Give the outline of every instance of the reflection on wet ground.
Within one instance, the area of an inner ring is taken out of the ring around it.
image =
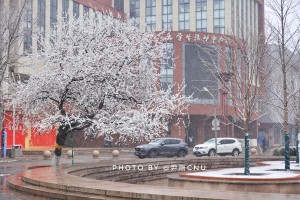
[[[21,161],[9,162],[0,163],[0,200],[38,200],[42,199],[45,200],[49,198],[44,198],[30,195],[21,193],[11,189],[7,187],[7,184],[6,177],[12,174],[14,174],[22,172],[27,170],[29,166],[33,165],[31,164],[26,162],[30,162],[32,163],[33,160],[25,160]]]

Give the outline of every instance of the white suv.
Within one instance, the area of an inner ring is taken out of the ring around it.
[[[217,138],[217,154],[220,155],[227,155],[238,156],[242,151],[241,143],[235,138]],[[215,138],[212,138],[204,143],[196,145],[193,149],[193,154],[196,156],[208,155],[209,156],[214,156],[216,155],[215,142]]]

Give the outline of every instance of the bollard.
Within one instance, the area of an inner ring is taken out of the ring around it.
[[[44,159],[50,159],[51,157],[51,152],[47,150],[48,151],[44,151],[43,153]]]
[[[252,155],[256,155],[257,153],[257,152],[256,148],[251,148],[251,152],[250,150],[251,154]]]
[[[99,152],[98,150],[94,150],[92,153],[93,158],[96,159],[98,158],[100,153]]]
[[[68,150],[67,153],[67,158],[72,158],[72,150]],[[74,152],[73,150],[73,154],[74,156]]]
[[[113,158],[118,158],[119,156],[119,151],[117,150],[113,150],[112,154]]]

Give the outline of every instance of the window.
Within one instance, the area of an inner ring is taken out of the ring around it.
[[[231,26],[233,36],[235,33],[235,17],[234,13],[235,9],[234,11],[235,6],[234,8],[234,1],[236,0],[231,0]]]
[[[179,0],[179,21],[179,30],[182,31],[189,31],[190,27],[190,12],[189,14],[190,6],[190,1],[188,0]]]
[[[130,18],[134,18],[133,23],[134,25],[138,27],[140,23],[139,24],[140,20],[140,0],[130,0]]]
[[[65,18],[63,19],[67,21],[68,19],[69,3],[69,0],[62,0],[62,16]]]
[[[163,0],[162,3],[162,26],[163,30],[171,31],[172,29],[172,0]]]
[[[79,16],[79,3],[75,2],[73,2],[73,16],[76,18],[80,17]]]
[[[260,27],[261,24],[260,23],[264,20],[261,14],[263,12],[261,12],[263,9],[262,5],[258,3],[258,9],[257,7],[258,17],[257,25],[258,27],[258,33],[261,33],[262,29],[261,25]]]
[[[237,98],[239,100],[243,99],[242,98],[242,62],[241,58],[242,60],[241,55],[242,57],[241,51],[242,50],[238,49],[237,54],[237,72],[238,76],[237,79],[238,77],[237,84],[237,91],[238,89],[237,94],[238,95]]]
[[[168,145],[172,144],[172,140],[170,139],[166,139],[162,142],[166,145]]]
[[[245,13],[246,17],[245,15],[246,23],[246,33],[248,30],[249,26],[248,22],[249,24],[248,19],[248,0],[245,0],[246,5],[245,9],[246,13],[245,11],[246,15]]]
[[[240,22],[239,9],[239,1],[241,0],[237,0],[236,3],[236,34],[239,38],[240,27],[240,23],[238,22]]]
[[[233,49],[232,47],[228,47],[227,45],[226,50],[226,60],[227,70],[228,72],[232,72],[232,65],[233,53]]]
[[[45,0],[39,0],[38,3],[38,23],[39,33],[37,43],[37,48],[38,50],[42,50],[42,40],[44,40],[45,36]]]
[[[214,33],[218,33],[223,34],[225,33],[225,5],[224,0],[214,0],[214,6],[213,4],[214,12]]]
[[[197,31],[202,32],[207,32],[207,0],[197,0],[196,3],[196,25]]]
[[[253,6],[252,8],[253,4],[251,0],[250,1],[250,29],[252,29],[252,25],[253,13],[252,14],[253,10]],[[252,33],[252,30],[251,31]]]
[[[171,144],[180,144],[181,140],[175,139],[171,139]]]
[[[32,53],[32,0],[26,0],[24,10],[24,53],[25,55],[31,53]]]
[[[145,28],[149,31],[155,31],[156,27],[156,0],[146,0],[146,18],[147,28]]]
[[[254,33],[258,32],[257,31],[257,14],[258,16],[257,9],[257,3],[258,2],[254,1],[254,23],[253,21],[254,25]]]
[[[173,85],[174,73],[173,60],[174,62],[173,55],[173,43],[166,43],[164,47],[165,51],[165,55],[163,60],[162,61],[160,71],[160,77],[161,89],[165,91],[169,88],[168,87]]]
[[[241,26],[242,36],[244,33],[244,0],[241,0]]]
[[[119,11],[124,12],[124,0],[114,0],[114,8]]]
[[[184,43],[183,56],[184,56],[183,63],[183,69],[184,79],[183,83],[185,86],[184,94],[188,96],[192,95],[193,98],[192,103],[205,104],[215,104],[214,98],[215,99],[219,102],[219,98],[218,81],[215,74],[213,73],[216,69],[219,70],[219,60],[220,54],[218,50],[218,46],[214,44],[198,44]],[[208,88],[212,94],[215,98],[213,97],[207,92],[200,89],[204,87]]]
[[[57,0],[51,0],[50,5],[50,21],[51,31],[53,31],[55,24],[56,26],[57,20],[57,9],[58,7]]]
[[[85,6],[83,6],[83,13],[84,17],[89,17],[89,7]]]
[[[234,48],[226,46],[228,47],[225,48],[226,54],[226,60],[227,70],[228,72],[232,72],[233,70],[233,61],[232,63],[233,57],[233,49]],[[232,97],[233,93],[233,85],[231,80],[229,80],[228,83],[228,90],[229,94],[227,99],[227,103],[228,105],[232,105],[233,102],[232,101],[233,95]]]

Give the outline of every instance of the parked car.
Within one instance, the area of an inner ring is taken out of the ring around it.
[[[148,143],[150,144],[145,144],[137,146],[135,149],[135,155],[139,157],[140,158],[146,158],[144,157],[154,158],[158,156],[174,156],[183,157],[188,154],[188,150],[187,145],[182,139],[174,138],[158,138]]]
[[[217,138],[217,154],[220,155],[227,155],[238,156],[242,151],[241,143],[235,138]],[[193,149],[193,154],[196,156],[208,155],[209,156],[214,156],[216,155],[215,142],[215,138],[212,138],[204,143],[196,145]]]

